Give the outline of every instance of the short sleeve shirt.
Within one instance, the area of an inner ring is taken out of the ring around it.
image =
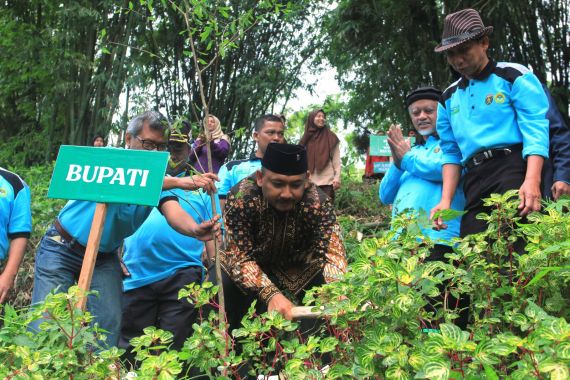
[[[0,260],[6,259],[8,252],[10,240],[19,237],[29,237],[32,229],[31,212],[31,201],[30,190],[26,183],[16,174],[0,167]]]

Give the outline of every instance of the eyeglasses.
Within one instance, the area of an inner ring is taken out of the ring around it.
[[[425,114],[429,115],[433,114],[435,111],[435,109],[431,107],[425,107],[423,108],[412,108],[410,112],[412,116],[417,117],[422,113],[422,110]]]
[[[165,143],[156,143],[150,140],[146,139],[141,139],[140,137],[136,136],[135,136],[141,143],[142,146],[144,150],[154,151],[155,150],[159,151],[163,151],[167,150],[169,144]]]

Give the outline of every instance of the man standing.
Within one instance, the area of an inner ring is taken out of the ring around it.
[[[14,281],[25,252],[26,246],[32,230],[30,190],[26,183],[16,174],[2,168],[0,168],[0,260],[5,264],[2,272],[0,275],[0,304],[3,304],[7,298],[10,290],[14,286]]]
[[[443,154],[440,148],[439,138],[436,132],[436,122],[438,101],[441,95],[441,91],[433,87],[421,87],[411,92],[406,98],[406,105],[415,129],[423,138],[423,143],[411,147],[409,140],[405,139],[399,126],[392,125],[388,132],[388,143],[392,152],[393,163],[380,184],[379,192],[380,200],[385,204],[393,204],[392,215],[396,215],[406,210],[412,210],[417,214],[423,212],[426,217],[430,211],[440,200],[442,189],[442,180],[441,166],[443,158]],[[452,251],[450,242],[452,238],[459,236],[460,219],[455,219],[448,222],[447,230],[436,231],[428,227],[422,228],[422,233],[435,243],[430,260],[442,260],[445,253]],[[465,199],[461,187],[458,187],[450,207],[459,211],[463,211]]]
[[[411,148],[409,140],[405,139],[399,126],[392,125],[388,132],[388,143],[392,153],[393,163],[380,184],[379,195],[383,204],[393,204],[392,215],[394,216],[402,212],[411,212],[418,216],[427,217],[428,213],[440,200],[442,189],[442,177],[441,166],[443,155],[439,143],[439,138],[436,132],[437,106],[442,92],[434,87],[420,87],[406,96],[406,105],[415,129],[421,137],[420,142]],[[460,218],[448,221],[448,228],[437,231],[428,226],[420,226],[422,234],[435,244],[425,261],[445,261],[444,254],[453,252],[451,239],[459,236]],[[459,318],[454,322],[463,329],[467,327],[468,317],[466,299],[460,299],[459,304]],[[465,201],[462,189],[460,185],[455,193],[451,206],[454,210],[463,211]],[[458,301],[452,296],[445,298],[442,291],[441,296],[436,298],[431,304],[444,303],[445,309],[454,309]],[[432,306],[427,309],[436,313],[436,308]]]
[[[178,298],[179,291],[187,285],[193,283],[202,283],[203,267],[201,259],[204,243],[196,239],[176,232],[158,210],[154,209],[146,220],[134,234],[125,240],[123,260],[129,274],[124,280],[124,301],[121,334],[118,346],[127,350],[127,358],[134,364],[134,358],[131,352],[130,340],[143,334],[144,327],[153,326],[173,333],[173,349],[179,350],[192,332],[192,327],[197,315],[194,305],[183,299]],[[196,221],[212,219],[211,201],[203,191],[174,189],[166,192],[179,199],[180,206]],[[190,175],[190,167],[187,163],[190,147],[188,140],[189,130],[171,133],[169,141],[169,150],[171,154],[169,165],[169,175],[181,177]],[[213,256],[214,252],[213,241],[208,241],[206,245],[209,255]]]
[[[343,243],[331,200],[309,180],[306,151],[302,146],[286,144],[268,144],[261,162],[262,168],[233,188],[228,195],[225,214],[228,242],[226,251],[220,255],[223,271],[223,285],[230,328],[237,328],[252,301],[258,299],[257,312],[278,311],[286,318],[291,319],[291,307],[302,300],[305,290],[315,286],[334,281],[345,273],[347,265]]]
[[[466,199],[465,214],[462,219],[460,234],[464,236],[486,230],[486,223],[476,218],[477,213],[490,212],[481,201],[492,193],[501,193],[518,188],[520,201],[519,208],[521,217],[540,209],[541,194],[540,190],[542,165],[549,152],[548,122],[545,116],[548,109],[548,101],[538,78],[524,66],[512,63],[496,63],[487,57],[491,27],[485,27],[478,12],[472,9],[466,9],[449,15],[445,18],[442,42],[435,48],[435,52],[444,52],[450,65],[461,74],[461,78],[444,91],[438,110],[437,129],[443,154],[443,187],[441,201],[432,210],[432,217],[438,210],[449,209],[459,181],[462,166],[468,170],[463,184]],[[440,217],[434,221],[436,228],[445,227]]]
[[[220,181],[218,188],[218,195],[220,199],[222,210],[223,210],[227,195],[231,188],[243,179],[261,168],[261,160],[268,145],[273,142],[280,143],[285,143],[284,130],[285,130],[283,118],[277,115],[267,114],[255,119],[254,126],[253,138],[257,145],[257,151],[248,159],[231,161],[223,165],[218,174]]]
[[[36,255],[34,287],[32,297],[32,305],[41,302],[52,291],[64,292],[78,280],[96,204],[88,201],[69,201],[42,239]],[[133,234],[149,215],[153,207],[123,204],[108,204],[104,229],[102,233],[97,260],[92,279],[91,289],[99,292],[98,296],[90,295],[87,302],[87,308],[94,316],[95,321],[108,332],[106,346],[117,346],[121,320],[122,272],[117,251],[125,238]],[[128,149],[145,150],[165,150],[167,146],[166,140],[169,129],[169,122],[159,113],[152,110],[134,118],[129,124],[126,135],[126,144]],[[157,209],[164,215],[170,226],[180,233],[206,241],[210,240],[219,227],[215,219],[198,223],[180,207],[177,197],[163,190]],[[165,177],[163,189],[178,187],[193,190],[202,187],[212,190],[214,175],[203,175],[184,178]],[[37,321],[31,326],[37,330],[41,321]]]

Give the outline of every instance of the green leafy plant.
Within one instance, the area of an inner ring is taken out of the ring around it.
[[[105,334],[96,326],[90,327],[93,317],[88,313],[75,307],[82,291],[76,287],[71,287],[68,293],[60,293],[48,296],[43,304],[19,313],[9,305],[4,308],[3,326],[0,332],[0,376],[5,379],[88,379],[119,378],[121,368],[119,357],[122,351],[116,348],[102,350],[100,342],[105,340]],[[32,321],[42,320],[38,331],[33,331],[28,326]]]
[[[447,261],[427,261],[432,242],[420,235],[419,221],[406,214],[397,215],[393,224],[398,228],[352,246],[350,270],[340,281],[309,290],[304,301],[322,311],[322,326],[309,336],[299,333],[299,323],[285,320],[280,314],[256,315],[253,304],[239,329],[228,334],[226,322],[218,319],[216,298],[217,286],[190,284],[179,295],[200,308],[200,318],[193,326],[194,332],[180,351],[170,350],[171,333],[147,327],[144,335],[132,340],[140,367],[129,372],[117,361],[122,350],[100,350],[101,330],[90,326],[91,316],[76,309],[77,289],[48,298],[44,304],[29,312],[19,312],[7,306],[0,338],[0,375],[6,378],[30,379],[35,378],[121,378],[164,379],[206,377],[212,379],[225,379],[274,374],[289,379],[385,378],[390,379],[566,379],[570,374],[570,326],[568,322],[570,274],[570,200],[564,198],[556,203],[545,203],[543,212],[532,214],[526,222],[517,217],[517,192],[509,192],[486,200],[492,212],[480,216],[490,225],[485,232],[458,240],[453,252],[446,256]],[[469,293],[471,322],[464,331],[454,324],[459,310],[448,299]],[[34,335],[26,328],[29,321],[41,317],[46,318],[41,331]],[[442,300],[433,307],[434,299]]]

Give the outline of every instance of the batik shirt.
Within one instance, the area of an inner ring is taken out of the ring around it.
[[[276,294],[283,291],[297,296],[316,276],[322,275],[326,284],[339,279],[346,271],[347,265],[345,251],[340,234],[340,229],[330,199],[311,182],[301,200],[294,209],[286,213],[278,212],[265,201],[261,189],[256,183],[252,175],[233,188],[228,195],[226,207],[227,249],[220,257],[222,265],[235,284],[243,290],[257,295],[260,300],[267,303]]]

